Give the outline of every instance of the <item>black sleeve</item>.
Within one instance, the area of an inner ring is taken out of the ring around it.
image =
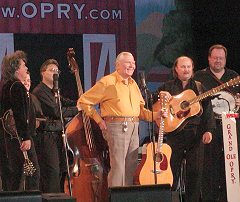
[[[215,131],[216,125],[216,120],[215,120],[213,111],[212,106],[210,99],[206,99],[203,103],[203,109],[204,107],[202,118],[202,122],[201,126],[203,123],[205,127],[205,131],[203,132],[208,132],[206,131],[213,133],[214,129]]]
[[[62,106],[63,117],[71,117],[75,116],[78,112],[78,110],[76,106],[76,101],[71,100],[63,97],[61,97]]]
[[[18,134],[23,140],[27,140],[30,139],[30,134],[28,122],[30,121],[28,120],[29,114],[29,99],[25,86],[20,82],[14,82],[10,89],[10,96],[12,105],[12,109],[15,121],[16,127]]]
[[[44,115],[50,118],[55,120],[59,120],[60,118],[60,108],[58,104],[56,103],[54,95],[49,92],[45,92],[43,89],[39,89],[36,91],[34,91],[35,96],[37,97],[41,104],[42,110]],[[76,102],[72,101],[72,100],[61,97],[62,109],[63,117],[73,116],[77,114],[78,111],[76,106]]]
[[[213,134],[214,131],[216,127],[216,121],[215,119],[213,110],[211,101],[211,97],[208,97],[202,101],[203,113],[201,117],[201,122],[200,127],[202,127],[202,133],[203,134],[205,132],[211,132]],[[201,85],[203,90],[204,93],[206,90],[203,85]],[[201,126],[205,126],[203,127]]]
[[[44,116],[41,108],[41,104],[35,95],[31,94],[30,95],[32,100],[33,108],[34,106],[34,111],[36,115],[37,118],[44,118]]]
[[[38,130],[55,131],[61,131],[62,129],[61,119],[60,108],[56,101],[54,96],[52,92],[48,89],[43,86],[44,85],[40,85],[35,88],[33,92],[36,97],[37,97],[41,104],[43,115],[47,118],[46,122],[44,122]],[[78,112],[76,105],[76,102],[72,101],[72,100],[61,97],[62,110],[63,118],[67,117],[71,117],[75,116]]]

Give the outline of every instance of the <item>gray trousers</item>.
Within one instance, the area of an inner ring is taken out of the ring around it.
[[[133,176],[138,164],[138,153],[139,141],[138,130],[139,122],[133,122],[129,121],[127,124],[127,131],[123,130],[123,122],[107,122],[107,130],[102,133],[107,142],[109,147],[110,159],[110,164],[111,168],[108,177],[108,187],[119,186],[133,185]]]

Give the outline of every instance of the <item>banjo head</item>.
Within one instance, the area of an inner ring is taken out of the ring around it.
[[[231,112],[235,112],[237,111],[239,107],[236,107],[236,103],[235,98],[232,94],[226,91],[221,91],[213,95],[214,98],[212,99],[211,100],[214,114],[216,119],[221,119],[222,117],[222,112],[226,112],[227,113]]]

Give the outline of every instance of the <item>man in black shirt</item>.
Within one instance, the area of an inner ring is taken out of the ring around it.
[[[220,92],[219,96],[215,98],[213,95],[212,99],[213,109],[215,113],[215,117],[217,126],[213,134],[213,139],[211,144],[204,146],[205,157],[204,158],[204,166],[202,188],[202,201],[220,201],[227,202],[226,187],[226,180],[225,173],[224,156],[223,139],[223,135],[221,117],[221,112],[228,112],[236,107],[240,107],[240,99],[239,97],[240,89],[239,85],[234,87],[229,87]],[[202,83],[207,91],[222,84],[239,75],[234,71],[225,67],[226,63],[227,53],[227,49],[223,46],[218,44],[210,47],[208,54],[209,67],[202,70],[196,71],[194,78]],[[235,103],[234,106],[230,106],[230,102],[226,99],[235,99]],[[237,121],[237,132],[240,131],[239,122],[239,118]],[[240,136],[238,139],[238,151],[240,147]]]
[[[184,121],[182,125],[172,132],[166,134],[166,142],[172,149],[172,154],[170,164],[172,169],[174,181],[173,179],[172,191],[178,189],[180,173],[181,167],[183,160],[186,160],[186,172],[185,170],[186,176],[182,176],[185,178],[185,201],[188,202],[198,201],[200,196],[200,175],[201,177],[200,158],[199,154],[200,148],[200,143],[201,139],[204,144],[210,144],[212,137],[212,132],[215,126],[211,104],[208,100],[204,100],[201,104],[203,111],[196,115],[191,117]],[[177,95],[188,89],[190,89],[194,91],[197,96],[204,91],[203,87],[200,82],[196,82],[192,79],[193,75],[193,70],[194,66],[193,62],[191,58],[184,56],[180,56],[182,57],[177,58],[174,64],[173,68],[173,72],[174,80],[171,80],[163,84],[158,90],[157,94],[164,94],[167,98],[168,101],[171,101],[172,97]],[[169,113],[172,113],[169,108]],[[178,118],[174,116],[176,119]]]
[[[47,59],[42,65],[40,71],[42,79],[41,83],[37,85],[33,91],[33,93],[38,99],[40,101],[43,114],[47,119],[46,123],[41,124],[37,131],[38,134],[36,140],[36,148],[39,160],[41,175],[40,181],[41,189],[44,193],[55,192],[63,192],[63,185],[60,183],[62,175],[66,170],[66,163],[62,137],[62,125],[60,113],[60,108],[55,95],[53,91],[53,75],[59,74],[59,65],[57,61],[53,59]],[[61,101],[63,117],[72,117],[78,113],[76,106],[76,102],[61,97]]]

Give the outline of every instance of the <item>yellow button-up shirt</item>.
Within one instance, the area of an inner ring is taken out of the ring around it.
[[[102,121],[102,117],[111,116],[123,116],[138,117],[143,120],[152,121],[152,113],[144,107],[145,103],[138,86],[136,82],[131,78],[128,79],[128,84],[125,84],[124,80],[117,71],[116,71],[111,74],[104,77],[97,82],[92,88],[87,91],[80,97],[78,101],[78,105],[86,112],[86,114],[92,118],[98,123]],[[101,117],[93,105],[100,104]],[[155,120],[156,112],[154,112],[153,117]]]

